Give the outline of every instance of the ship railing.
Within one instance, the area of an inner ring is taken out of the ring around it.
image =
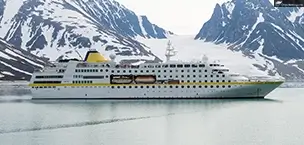
[[[282,78],[269,77],[261,76],[244,76],[246,77],[250,80],[248,81],[255,82],[271,82],[269,81],[274,82],[279,82],[286,81]]]

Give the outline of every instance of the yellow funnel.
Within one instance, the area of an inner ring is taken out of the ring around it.
[[[95,50],[91,50],[89,51],[88,51],[84,60],[84,61],[92,63],[97,62],[106,62],[110,60],[107,59],[97,51]]]

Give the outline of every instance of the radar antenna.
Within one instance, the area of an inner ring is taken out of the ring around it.
[[[169,40],[167,44],[166,53],[165,51],[166,60],[167,62],[171,60],[170,59],[171,57],[176,55],[177,51],[175,51],[175,49],[172,45],[171,41]]]
[[[204,63],[207,63],[208,61],[208,57],[204,54],[203,58],[202,58]]]

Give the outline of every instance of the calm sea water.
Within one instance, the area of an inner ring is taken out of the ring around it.
[[[135,100],[129,101],[79,101],[69,102],[65,101],[57,102],[34,102],[29,100],[30,96],[6,96],[0,97],[0,144],[5,145],[117,145],[229,145],[302,145],[304,141],[304,130],[303,126],[304,120],[304,89],[279,88],[264,99],[236,100],[143,100],[139,101]]]

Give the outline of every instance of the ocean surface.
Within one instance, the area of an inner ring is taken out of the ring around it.
[[[0,96],[0,145],[303,145],[304,141],[304,89],[298,88],[278,88],[264,99],[220,100],[129,100],[113,101],[109,100],[91,101],[31,101],[29,96]]]

